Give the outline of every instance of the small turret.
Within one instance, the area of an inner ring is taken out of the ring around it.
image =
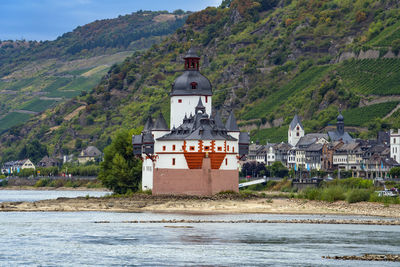
[[[226,123],[225,127],[228,131],[229,132],[240,132],[240,130],[237,124],[235,116],[233,111],[231,111]]]
[[[195,112],[196,114],[199,113],[200,110],[204,115],[206,113],[206,109],[202,102],[201,97],[200,97],[197,105],[195,109]]]

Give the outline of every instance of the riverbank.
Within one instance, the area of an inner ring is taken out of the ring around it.
[[[396,204],[387,205],[380,203],[362,202],[349,204],[349,203],[342,201],[333,202],[313,201],[298,199],[292,199],[263,197],[251,198],[243,198],[239,196],[227,196],[219,195],[211,197],[165,196],[154,196],[143,194],[136,194],[130,197],[119,198],[109,197],[93,198],[95,197],[60,198],[53,200],[45,200],[33,202],[8,202],[0,203],[0,211],[6,212],[13,211],[34,211],[66,211],[70,212],[77,211],[97,211],[120,212],[156,212],[204,214],[249,213],[288,214],[304,214],[349,215],[380,216],[385,217],[400,218],[400,205]]]

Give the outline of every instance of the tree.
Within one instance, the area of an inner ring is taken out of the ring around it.
[[[48,155],[47,147],[46,146],[41,144],[37,139],[36,139],[31,142],[23,146],[18,155],[19,160],[20,159],[29,159],[35,164],[37,164],[44,156]]]
[[[270,171],[272,176],[284,178],[284,177],[288,176],[289,172],[289,171],[280,161],[276,161],[270,166],[269,167],[269,171]]]
[[[395,167],[391,168],[391,169],[389,173],[391,177],[396,178],[400,177],[400,167]]]
[[[132,138],[132,134],[139,134],[139,131],[131,130],[133,131],[122,130],[117,132],[111,144],[104,149],[104,160],[100,166],[99,180],[108,188],[114,191],[115,193],[124,194],[130,191],[134,192],[139,190],[141,182],[142,161],[133,155],[133,148],[131,142]]]

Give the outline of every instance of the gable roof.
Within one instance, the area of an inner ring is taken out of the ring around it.
[[[304,128],[302,124],[300,119],[296,113],[295,115],[291,122],[289,128],[290,126],[290,130],[293,130],[297,125],[298,123],[302,129],[303,128]]]
[[[81,154],[79,155],[82,157],[94,157],[101,156],[102,154],[100,150],[93,146],[88,146],[86,149],[82,150]]]

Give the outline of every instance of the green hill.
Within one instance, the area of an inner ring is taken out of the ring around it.
[[[6,115],[5,119],[0,119],[0,129],[4,131],[17,124],[26,121],[30,117],[24,116],[25,120],[20,115],[14,122],[7,119],[13,116],[12,110],[20,108],[36,112],[41,112],[53,105],[49,105],[50,101],[62,102],[79,95],[83,92],[87,92],[96,86],[112,65],[121,62],[135,51],[146,49],[157,43],[183,25],[187,17],[187,13],[179,12],[172,14],[165,12],[138,12],[112,19],[100,20],[77,28],[73,31],[65,34],[53,41],[38,42],[30,41],[0,41],[0,103],[0,118]]]
[[[163,112],[165,117],[169,117],[169,93],[171,84],[183,68],[182,58],[191,45],[196,46],[202,56],[201,72],[211,80],[214,92],[213,106],[227,116],[226,107],[233,107],[242,129],[251,130],[253,140],[275,142],[286,141],[287,126],[296,112],[302,117],[307,131],[321,131],[336,118],[340,106],[344,111],[345,119],[360,130],[354,134],[362,138],[373,137],[378,130],[393,127],[400,127],[399,111],[389,114],[400,100],[399,66],[397,24],[400,18],[400,6],[396,1],[384,0],[380,1],[364,0],[351,1],[337,0],[310,1],[306,0],[289,1],[259,0],[225,0],[220,8],[209,8],[190,15],[185,25],[177,30],[173,35],[146,51],[137,52],[122,63],[113,66],[89,94],[77,96],[66,104],[58,106],[39,117],[34,117],[22,127],[16,127],[2,136],[3,160],[12,158],[14,151],[18,151],[23,144],[36,137],[49,146],[49,151],[55,154],[75,152],[76,139],[103,148],[109,143],[111,137],[117,129],[140,127],[148,114]],[[390,42],[382,43],[390,36]]]

